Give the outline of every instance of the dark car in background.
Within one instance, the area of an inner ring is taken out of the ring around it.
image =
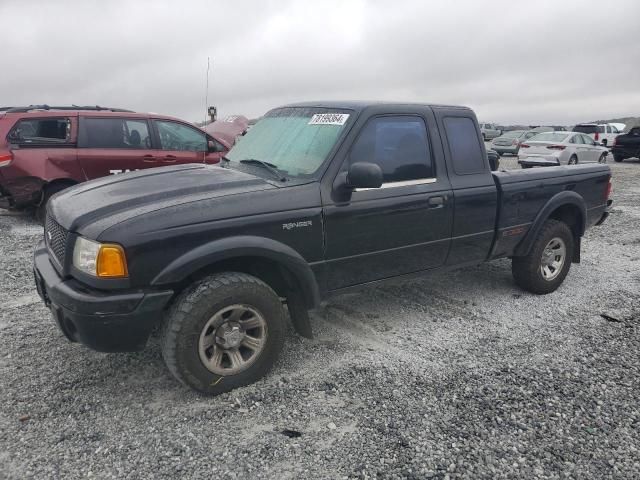
[[[615,139],[612,148],[612,152],[615,162],[621,162],[627,158],[634,158],[632,157],[640,158],[640,126],[637,126],[630,129],[628,133],[619,135]]]
[[[114,174],[162,166],[189,163],[217,163],[230,147],[227,141],[209,134],[189,123],[172,117],[113,108],[97,107],[51,107],[43,105],[24,107],[5,107],[0,110],[0,208],[37,207],[41,214],[51,195],[78,183]]]

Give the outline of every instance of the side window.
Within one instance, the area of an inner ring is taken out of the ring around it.
[[[207,151],[207,141],[206,134],[193,127],[170,121],[156,120],[155,123],[159,134],[161,150],[188,151],[193,151],[202,152]]]
[[[570,138],[569,143],[573,144],[582,143],[579,140],[580,135],[574,135],[574,136]]]
[[[583,135],[579,134],[574,136],[574,142],[572,143],[578,144],[582,144],[584,143],[583,139]]]
[[[383,183],[388,183],[433,178],[434,172],[425,123],[421,118],[413,116],[385,116],[371,119],[365,126],[352,147],[349,157],[350,163],[363,162],[377,163],[383,171]]]
[[[612,133],[612,131],[611,127],[607,125],[606,128],[606,133]]]
[[[46,118],[44,119],[24,119],[19,121],[13,128],[7,137],[10,142],[22,144],[26,145],[31,144],[46,144],[51,143],[56,144],[68,142],[70,136],[71,124],[69,118]]]
[[[139,119],[130,119],[105,117],[103,118],[86,118],[82,119],[84,127],[81,130],[79,141],[79,147],[90,148],[108,148],[131,149],[141,149],[150,148],[150,140],[148,124],[145,120]]]
[[[480,173],[486,170],[484,157],[479,140],[474,121],[470,118],[466,117],[445,117],[443,121],[452,162],[454,170],[458,175]]]
[[[589,145],[594,145],[595,143],[595,141],[590,137],[586,135],[582,135],[583,143]]]

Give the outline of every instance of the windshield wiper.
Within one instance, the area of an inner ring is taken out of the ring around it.
[[[280,172],[275,165],[265,161],[257,159],[245,159],[238,161],[241,163],[257,165],[261,166],[266,169],[274,175],[279,181],[284,182],[287,180],[287,177]]]

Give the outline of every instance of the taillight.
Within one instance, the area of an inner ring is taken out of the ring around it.
[[[11,151],[4,151],[0,150],[0,167],[8,166],[12,161],[13,159],[13,155]]]
[[[610,197],[613,191],[612,184],[612,177],[609,177],[609,179],[605,192],[605,200],[609,200]]]
[[[596,131],[595,134],[595,140],[598,141],[599,139],[599,132]]]
[[[551,145],[546,147],[546,148],[552,150],[563,150],[567,147],[566,146],[560,145]]]
[[[530,145],[526,144],[524,144],[524,143],[520,145],[520,148],[530,148]]]

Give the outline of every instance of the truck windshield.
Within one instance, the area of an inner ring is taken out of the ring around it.
[[[337,141],[349,119],[352,112],[347,110],[312,107],[287,107],[270,111],[247,132],[237,143],[227,155],[227,159],[232,162],[240,162],[244,160],[259,160],[265,162],[289,176],[304,176],[313,174],[318,170]]]

